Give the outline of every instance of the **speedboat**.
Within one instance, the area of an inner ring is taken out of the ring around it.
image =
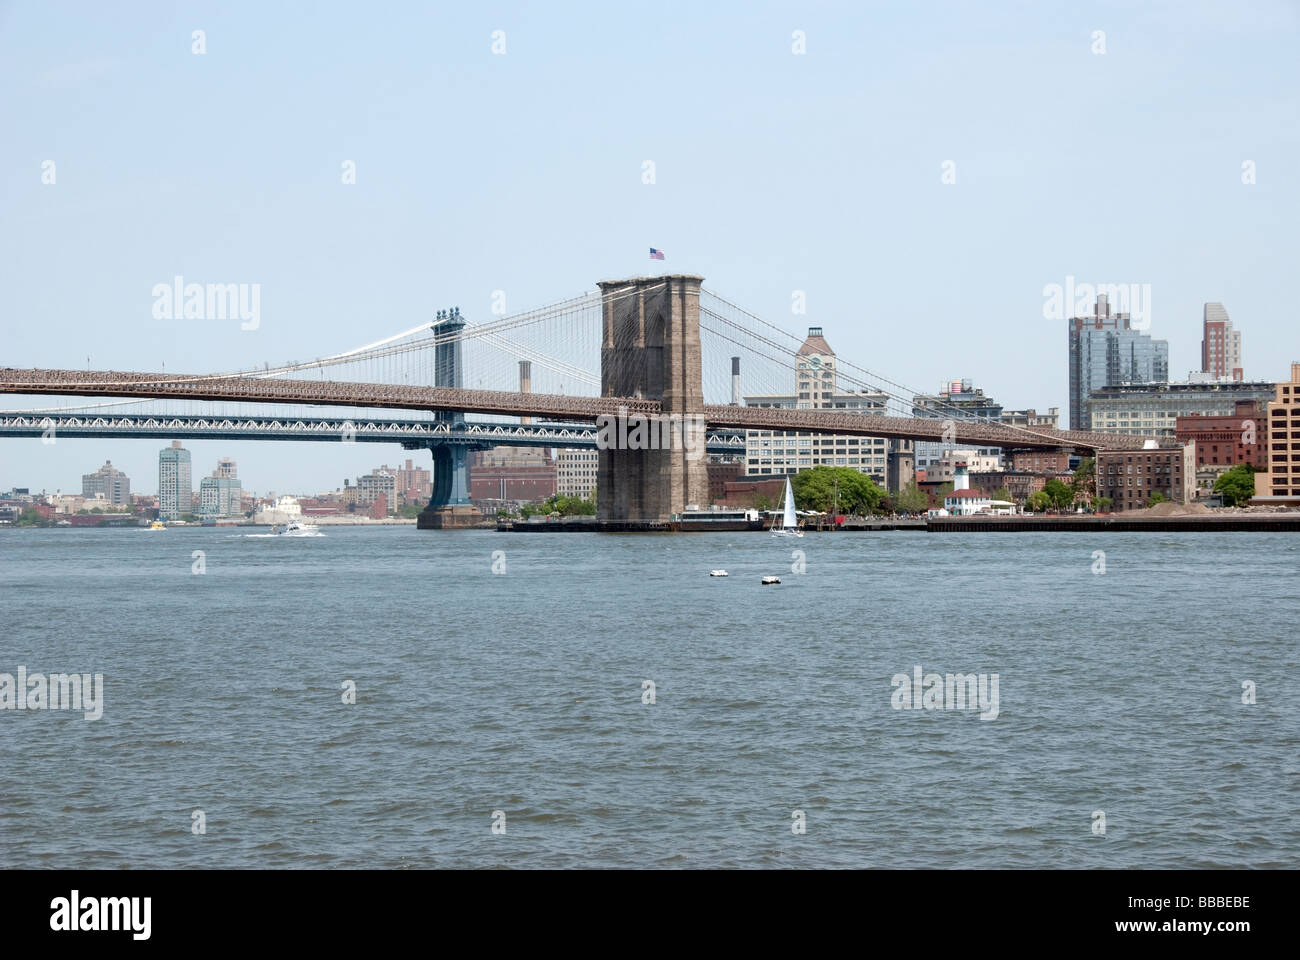
[[[272,531],[275,535],[282,536],[299,536],[314,535],[319,531],[316,525],[303,523],[299,521],[292,521],[282,527],[274,527]]]
[[[710,571],[710,577],[727,577],[728,575],[727,571],[720,569]]]
[[[166,530],[166,524],[159,520],[154,520],[150,525],[149,529],[153,531],[160,530]]]

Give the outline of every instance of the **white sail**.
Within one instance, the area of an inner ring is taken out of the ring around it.
[[[786,529],[793,529],[798,527],[794,501],[791,484],[787,476],[785,488],[785,503],[783,524]]]
[[[785,487],[785,500],[782,520],[780,524],[774,522],[771,531],[771,537],[803,537],[803,531],[799,529],[791,483],[787,476]]]

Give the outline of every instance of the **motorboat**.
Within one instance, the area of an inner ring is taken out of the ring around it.
[[[710,571],[710,577],[727,577],[728,575],[727,571],[722,569],[718,569]]]
[[[152,531],[163,530],[167,529],[165,523],[159,520],[153,520],[149,528]]]
[[[318,534],[318,527],[313,524],[304,523],[300,521],[292,521],[280,527],[273,527],[272,533],[278,536],[306,536]]]

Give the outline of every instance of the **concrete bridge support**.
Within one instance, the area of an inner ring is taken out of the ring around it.
[[[618,438],[616,444],[600,444],[597,480],[597,519],[638,522],[666,520],[689,504],[708,505],[708,484],[703,442],[703,405],[699,305],[701,276],[670,275],[603,282],[599,285],[604,296],[601,365],[602,395],[658,399],[665,415],[700,431],[700,442],[687,449],[681,429],[667,432],[677,443],[665,446],[662,429],[647,430],[647,441],[638,445],[634,424],[623,430],[605,432]]]

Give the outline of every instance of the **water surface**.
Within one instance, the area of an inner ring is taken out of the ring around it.
[[[0,866],[95,867],[902,867],[1294,867],[1300,850],[1300,722],[1291,699],[1300,670],[1296,639],[1300,539],[1291,534],[1059,534],[943,535],[897,532],[809,536],[793,543],[755,534],[610,535],[416,531],[410,528],[327,528],[322,538],[251,538],[231,529],[0,531],[0,671],[103,673],[106,705],[98,722],[70,712],[0,710]],[[926,672],[999,674],[999,716],[986,722],[973,710],[894,710],[891,678],[920,664]],[[206,835],[191,833],[193,810],[206,816]],[[1256,684],[1258,703],[1241,703],[1245,680]],[[356,683],[357,703],[342,703],[344,681]],[[807,834],[792,833],[794,810],[805,814]],[[1094,550],[1105,550],[1106,574],[1094,574]],[[492,833],[493,811],[505,813],[505,834]],[[1096,810],[1107,820],[1102,837],[1091,828]],[[207,572],[192,573],[199,549]],[[642,703],[650,679],[656,703]]]

